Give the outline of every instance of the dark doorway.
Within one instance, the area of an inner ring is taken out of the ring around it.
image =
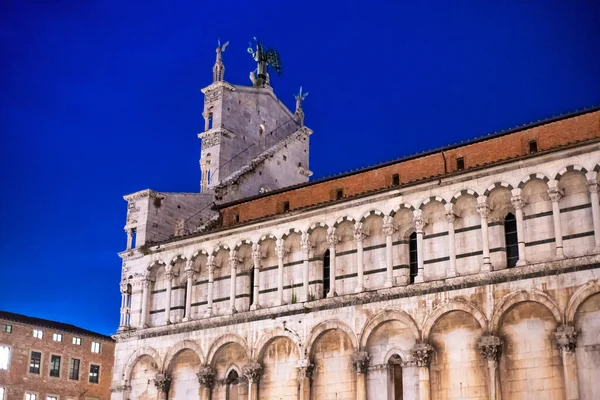
[[[329,249],[327,249],[324,254],[323,259],[323,296],[321,297],[325,298],[329,292],[330,290],[331,285],[330,278],[330,253]]]

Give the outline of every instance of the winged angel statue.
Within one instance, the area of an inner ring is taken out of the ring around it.
[[[224,72],[225,68],[222,59],[222,54],[225,50],[229,43],[228,41],[222,45],[221,44],[220,40],[218,40],[218,46],[216,49],[216,60],[215,64],[213,68],[213,81],[223,81],[224,77]]]
[[[255,46],[251,43],[249,44],[248,51],[252,56],[254,60],[258,63],[257,69],[249,74],[254,87],[263,87],[269,84],[269,76],[267,70],[267,65],[279,75],[282,69],[279,53],[273,49],[268,49],[261,44],[259,42],[254,36]]]

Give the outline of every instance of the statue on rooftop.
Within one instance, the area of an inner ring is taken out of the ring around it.
[[[274,70],[278,74],[280,74],[282,69],[279,54],[276,50],[264,47],[254,36],[255,46],[251,43],[249,44],[248,51],[252,56],[258,65],[256,71],[256,75],[253,71],[249,74],[254,87],[264,87],[269,85],[269,76],[267,70],[267,66]]]
[[[220,40],[218,40],[218,46],[216,49],[216,60],[215,64],[213,68],[213,82],[222,81],[224,80],[224,73],[225,69],[224,65],[222,61],[222,54],[225,50],[229,43],[228,41],[222,45],[221,44]]]

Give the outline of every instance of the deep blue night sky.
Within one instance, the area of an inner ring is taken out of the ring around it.
[[[226,81],[249,86],[248,72],[256,68],[245,48],[253,35],[281,53],[284,71],[271,79],[276,93],[292,109],[299,85],[311,93],[305,102],[306,124],[316,132],[311,139],[311,167],[317,178],[395,158],[583,108],[600,105],[600,3],[596,1],[429,2],[425,5],[407,1],[332,2],[320,1],[193,1],[3,0],[0,9],[0,309],[67,322],[110,335],[118,325],[120,297],[118,289],[121,264],[116,253],[124,249],[126,205],[123,195],[147,188],[163,191],[199,191],[199,141],[196,135],[203,129],[201,88],[210,84],[217,38],[232,41],[224,54]]]

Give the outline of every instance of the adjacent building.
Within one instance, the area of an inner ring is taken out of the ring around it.
[[[114,349],[115,342],[112,338],[68,324],[2,311],[0,311],[0,400],[105,400],[110,398],[110,387],[113,371]]]
[[[122,252],[121,321],[116,344],[112,399],[360,399],[447,399],[514,400],[526,398],[566,400],[600,398],[600,205],[598,194],[600,171],[600,108],[585,110],[329,178],[308,182],[309,138],[312,131],[305,126],[301,91],[296,98],[296,110],[292,113],[276,97],[260,64],[252,87],[223,82],[222,47],[218,48],[213,83],[203,90],[206,127],[201,134],[201,193],[169,193],[146,190],[127,195],[126,249]],[[378,144],[374,133],[365,146],[393,145],[402,153],[402,142]]]

